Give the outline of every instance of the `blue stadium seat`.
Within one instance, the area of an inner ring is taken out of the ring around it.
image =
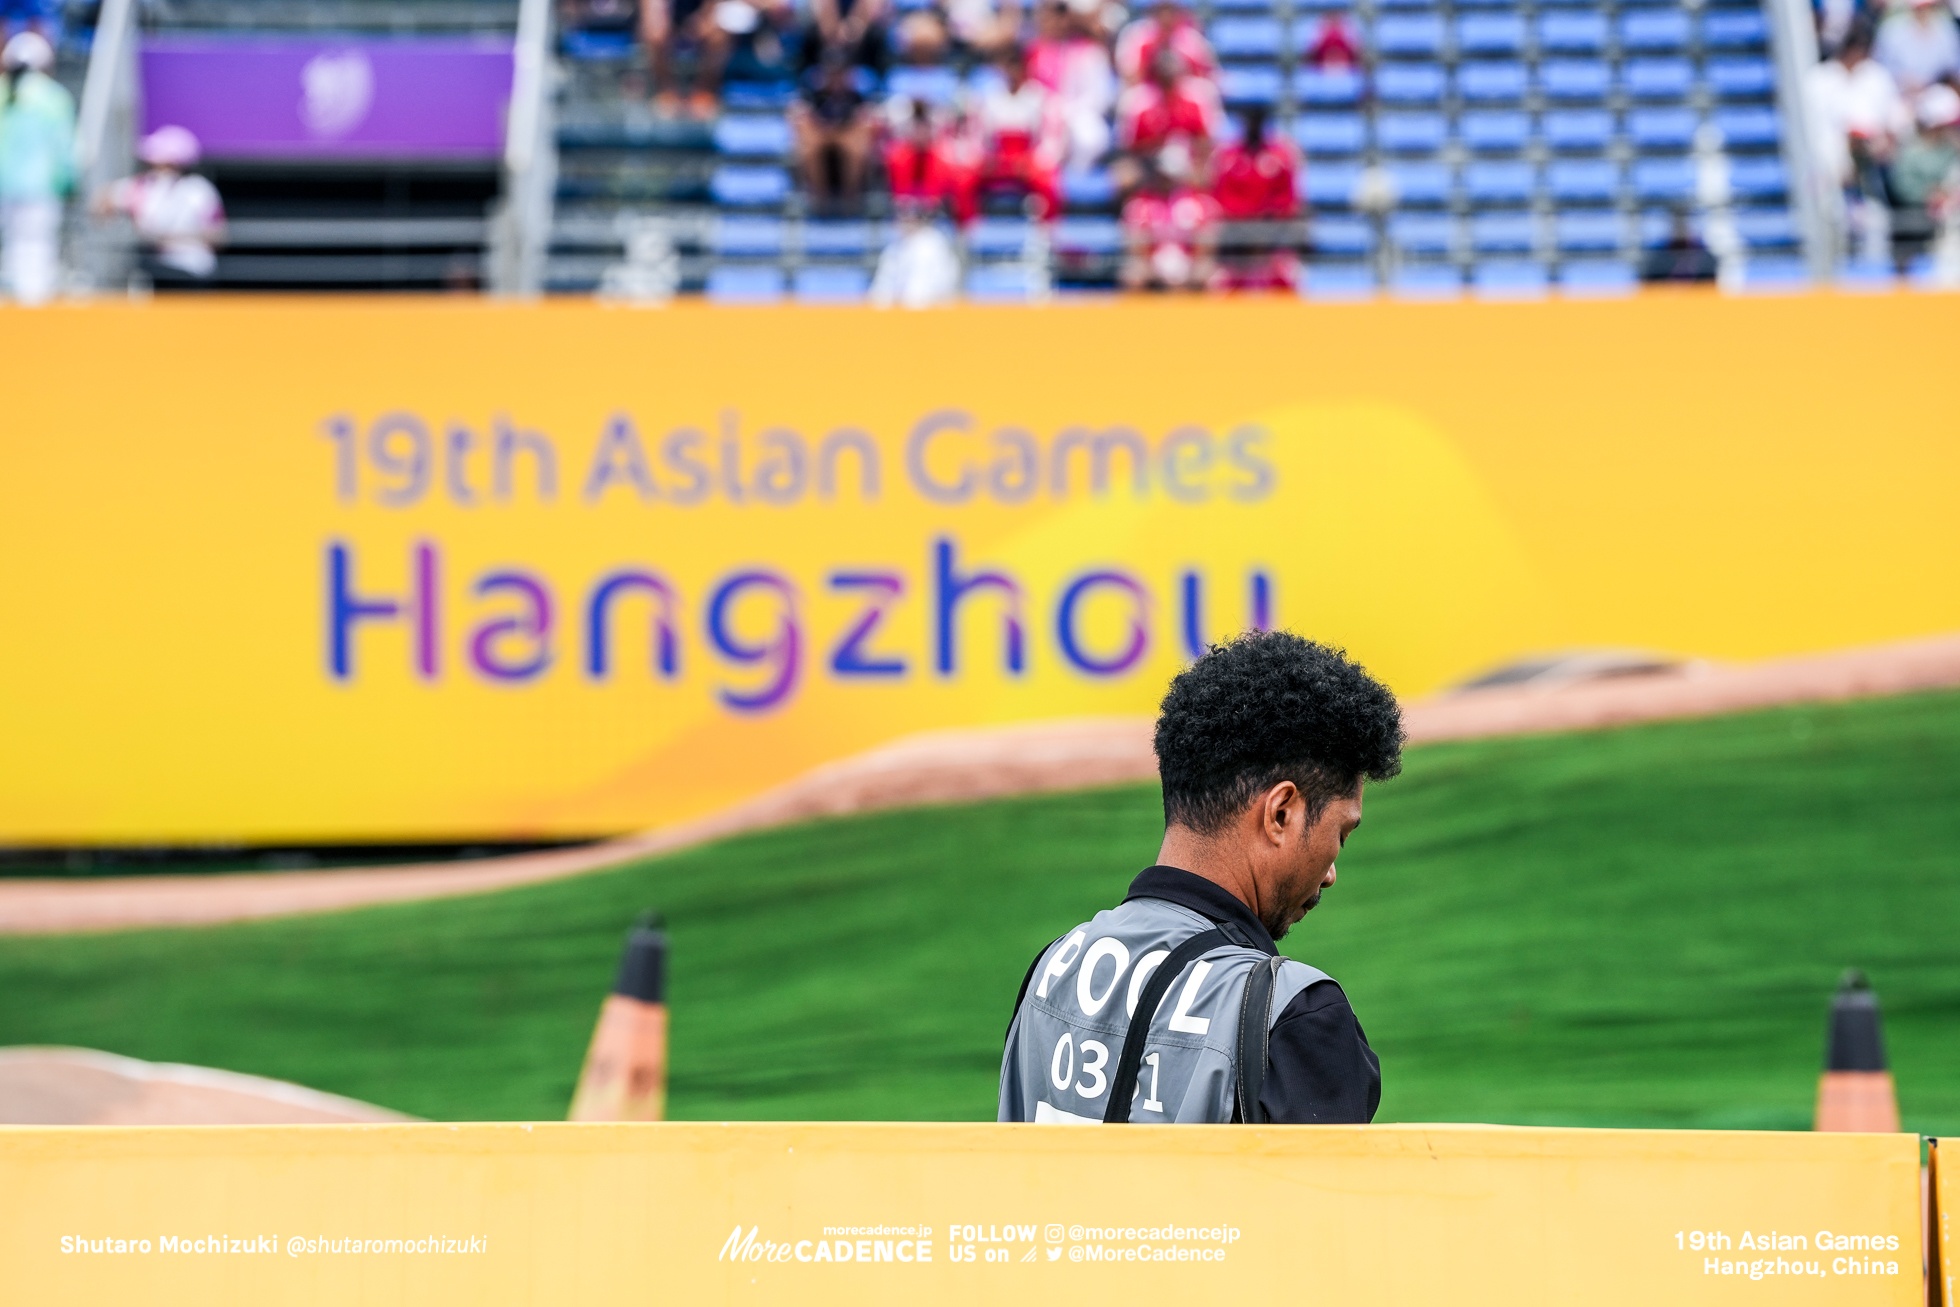
[[[1399,201],[1403,205],[1425,206],[1447,204],[1451,189],[1451,170],[1446,164],[1426,162],[1395,162],[1388,165],[1388,171],[1394,182]]]
[[[1390,14],[1377,19],[1374,32],[1375,48],[1379,54],[1406,56],[1434,56],[1440,52],[1443,38],[1443,26],[1440,18],[1429,14]]]
[[[780,268],[773,266],[720,265],[710,271],[705,292],[710,301],[720,303],[765,303],[780,300],[784,293],[784,277]]]
[[[1531,163],[1520,161],[1474,161],[1466,164],[1463,174],[1465,193],[1471,202],[1481,204],[1523,203],[1531,198],[1536,182],[1536,169]]]
[[[1281,51],[1281,24],[1271,18],[1232,17],[1216,19],[1211,25],[1210,37],[1214,50],[1221,59],[1250,58],[1276,58]]]
[[[1596,12],[1576,12],[1550,11],[1540,15],[1538,21],[1538,37],[1541,50],[1549,53],[1568,54],[1593,54],[1602,50],[1606,42],[1607,22],[1604,14]]]
[[[1352,69],[1316,69],[1302,67],[1295,77],[1295,94],[1300,103],[1311,105],[1350,105],[1359,101],[1362,85],[1361,73]]]
[[[1448,254],[1452,249],[1455,238],[1455,219],[1447,214],[1397,213],[1389,218],[1389,235],[1403,252],[1414,254]]]
[[[632,31],[571,29],[562,33],[559,48],[567,58],[580,62],[607,62],[631,58],[638,50],[638,35]]]
[[[1473,287],[1479,298],[1498,299],[1531,299],[1544,297],[1549,291],[1549,279],[1543,267],[1535,262],[1514,259],[1480,262],[1473,271]]]
[[[1474,215],[1470,220],[1471,244],[1477,252],[1530,252],[1535,244],[1536,220],[1529,212],[1497,212]]]
[[[1724,58],[1708,60],[1705,66],[1706,82],[1718,97],[1729,99],[1764,96],[1774,90],[1774,71],[1768,60],[1760,58]]]
[[[1602,61],[1548,60],[1539,65],[1539,84],[1545,95],[1552,100],[1573,102],[1596,101],[1604,98],[1611,85],[1611,69]]]
[[[1743,278],[1745,290],[1763,292],[1788,292],[1800,290],[1810,285],[1812,279],[1808,267],[1802,258],[1751,258],[1746,265]]]
[[[1060,184],[1066,205],[1081,208],[1094,208],[1112,204],[1117,196],[1117,185],[1107,170],[1064,173]]]
[[[1696,192],[1696,172],[1693,160],[1685,156],[1637,159],[1631,168],[1634,192],[1642,200],[1682,201],[1692,199]]]
[[[1547,166],[1547,187],[1553,199],[1566,202],[1609,201],[1617,197],[1619,178],[1619,165],[1607,160],[1555,160]]]
[[[1382,64],[1375,69],[1375,88],[1378,99],[1386,103],[1409,104],[1434,104],[1441,98],[1445,85],[1445,74],[1442,68],[1433,64]]]
[[[1622,220],[1619,212],[1592,210],[1559,213],[1554,220],[1554,237],[1560,250],[1589,252],[1618,250],[1622,240]]]
[[[1623,85],[1628,94],[1636,99],[1651,100],[1679,99],[1686,96],[1692,88],[1694,80],[1693,65],[1684,59],[1660,58],[1627,59],[1622,66]]]
[[[1447,299],[1460,297],[1463,289],[1462,275],[1455,267],[1447,264],[1413,264],[1402,267],[1395,276],[1390,287],[1391,293],[1400,298],[1419,299]]]
[[[1123,245],[1120,221],[1112,218],[1064,217],[1055,224],[1052,237],[1054,249],[1060,253],[1090,255],[1108,255],[1120,252]]]
[[[871,249],[871,234],[868,224],[861,222],[837,221],[813,221],[805,224],[802,232],[803,250],[807,255],[838,257],[864,257]]]
[[[787,121],[778,115],[726,114],[717,121],[714,130],[714,142],[717,150],[723,155],[755,157],[759,156],[780,157],[788,152],[791,144],[791,134]]]
[[[1785,208],[1757,210],[1738,210],[1733,214],[1738,233],[1750,248],[1778,248],[1794,246],[1798,238],[1792,218]]]
[[[1460,16],[1456,22],[1457,47],[1460,53],[1478,55],[1515,54],[1524,46],[1525,30],[1523,17],[1513,13],[1474,13]]]
[[[1332,114],[1301,114],[1294,121],[1294,139],[1302,150],[1310,156],[1355,154],[1364,147],[1366,140],[1366,124],[1361,115],[1352,113]]]
[[[1302,289],[1308,298],[1314,300],[1347,301],[1372,298],[1378,290],[1374,271],[1364,265],[1344,264],[1340,265],[1317,265],[1308,269]]]
[[[902,96],[940,106],[950,105],[958,96],[962,87],[957,72],[948,66],[918,67],[901,65],[892,68],[886,83],[887,93],[892,96]]]
[[[1623,50],[1648,52],[1680,50],[1688,44],[1690,32],[1689,14],[1681,9],[1668,8],[1643,11],[1636,10],[1621,15],[1619,21],[1619,38]]]
[[[787,81],[748,81],[731,78],[723,85],[722,98],[724,110],[740,112],[781,112],[795,99],[795,87]]]
[[[976,255],[998,257],[1007,256],[1018,257],[1023,253],[1031,225],[1026,219],[1001,217],[983,217],[973,224],[966,234],[969,252]]]
[[[1344,207],[1351,202],[1351,197],[1363,171],[1361,165],[1348,163],[1323,163],[1306,169],[1301,184],[1305,199],[1317,206]]]
[[[1394,153],[1432,153],[1441,148],[1447,137],[1446,121],[1440,113],[1382,113],[1376,120],[1376,140],[1382,150]]]
[[[969,269],[965,279],[965,293],[967,298],[980,301],[1017,302],[1026,300],[1031,292],[1027,267],[1017,263],[1004,264],[984,264]]]
[[[734,207],[780,206],[790,193],[789,173],[784,168],[746,165],[723,165],[716,168],[710,178],[710,193],[718,204]]]
[[[1273,7],[1272,0],[1214,0],[1212,7],[1215,12],[1238,14],[1262,14],[1269,13]]]
[[[1523,98],[1527,85],[1527,74],[1523,64],[1509,62],[1469,62],[1459,66],[1457,76],[1458,91],[1466,101],[1474,103],[1513,103]]]
[[[1373,250],[1375,243],[1375,231],[1372,223],[1363,218],[1336,215],[1317,219],[1309,230],[1315,252],[1349,255],[1364,255]]]
[[[1733,10],[1712,10],[1705,13],[1702,22],[1702,41],[1707,48],[1717,50],[1752,49],[1761,48],[1768,40],[1767,22],[1763,13],[1755,9],[1737,9]]]
[[[1457,120],[1460,139],[1466,147],[1474,151],[1509,151],[1522,149],[1531,137],[1531,119],[1527,113],[1515,111],[1487,110],[1466,112]]]
[[[1651,209],[1639,214],[1639,243],[1644,249],[1661,245],[1671,238],[1675,222],[1675,214],[1670,210]],[[1691,214],[1689,226],[1698,237],[1701,231],[1700,216]]]
[[[793,282],[793,294],[799,301],[836,303],[855,302],[864,299],[869,290],[869,275],[863,268],[846,266],[810,266],[797,270]]]
[[[1781,158],[1773,155],[1734,157],[1730,162],[1730,184],[1732,194],[1738,197],[1754,199],[1765,199],[1783,195],[1787,188],[1787,179]]]
[[[1780,123],[1775,109],[1767,106],[1718,107],[1712,114],[1712,120],[1722,133],[1724,142],[1728,147],[1773,146],[1780,140]]]
[[[1296,11],[1338,11],[1350,9],[1352,5],[1352,0],[1296,0],[1295,7]]]
[[[784,226],[780,219],[766,217],[744,217],[724,216],[715,220],[709,243],[718,256],[754,256],[779,257],[784,247]]]
[[[1553,110],[1544,115],[1542,125],[1543,138],[1554,150],[1587,151],[1603,149],[1611,142],[1614,132],[1614,118],[1610,112],[1603,110]]]
[[[1637,288],[1637,279],[1632,268],[1618,260],[1580,260],[1566,262],[1560,267],[1559,286],[1561,294],[1570,297],[1593,297],[1631,295]]]
[[[1281,99],[1284,88],[1284,73],[1279,67],[1269,66],[1226,66],[1220,69],[1220,90],[1225,102],[1232,104],[1247,104],[1270,105]]]
[[[1634,145],[1647,149],[1686,149],[1692,144],[1698,124],[1698,117],[1691,108],[1645,108],[1632,110],[1627,116],[1627,133]]]

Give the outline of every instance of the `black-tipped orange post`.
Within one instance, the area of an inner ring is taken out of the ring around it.
[[[568,1117],[574,1121],[659,1121],[664,1118],[667,1040],[667,1011],[663,996],[668,942],[657,914],[647,914],[630,932],[613,992],[604,1001]]]
[[[1814,1128],[1818,1131],[1895,1133],[1900,1127],[1895,1086],[1885,1058],[1878,1001],[1863,972],[1853,969],[1845,971],[1832,1004],[1825,1068],[1821,1078]]]

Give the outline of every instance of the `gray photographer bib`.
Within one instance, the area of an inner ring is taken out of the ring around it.
[[[1216,931],[1214,923],[1198,912],[1160,899],[1136,898],[1103,912],[1051,945],[1036,964],[1008,1035],[1000,1083],[999,1122],[1102,1123],[1108,1114],[1120,1057],[1138,1005],[1172,951],[1198,934]],[[1167,991],[1149,1019],[1128,1117],[1134,1123],[1225,1123],[1240,1116],[1241,1039],[1257,1039],[1257,1065],[1263,1073],[1265,1043],[1271,1024],[1299,992],[1328,976],[1292,959],[1275,959],[1261,948],[1221,939],[1170,977]],[[1271,974],[1271,994],[1262,1011],[1253,1012],[1245,1001],[1256,969]]]

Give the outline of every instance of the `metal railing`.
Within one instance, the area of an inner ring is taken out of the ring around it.
[[[491,291],[507,297],[533,297],[541,294],[551,233],[557,173],[554,97],[557,72],[551,56],[552,7],[549,0],[521,0],[515,45],[512,95],[506,130],[503,196],[493,222],[488,263]]]
[[[135,242],[133,229],[125,218],[94,216],[89,205],[109,186],[134,170],[139,91],[137,54],[137,0],[103,0],[94,37],[78,117],[75,151],[77,187],[70,227],[69,263],[75,288],[86,293],[124,285],[134,265]]]

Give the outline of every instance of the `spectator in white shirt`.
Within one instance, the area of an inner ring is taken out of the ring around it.
[[[1879,26],[1873,53],[1876,60],[1891,73],[1904,94],[1911,96],[1935,83],[1951,81],[1960,75],[1960,32],[1942,0],[1914,0],[1909,11],[1894,13]]]
[[[1853,26],[1837,56],[1814,66],[1809,75],[1807,91],[1813,113],[1819,166],[1845,186],[1856,185],[1861,164],[1889,160],[1896,141],[1912,128],[1912,115],[1892,73],[1873,59],[1871,29],[1861,21]]]
[[[98,211],[126,213],[134,223],[138,237],[147,248],[146,267],[158,288],[195,288],[208,284],[216,268],[216,250],[226,239],[225,212],[218,192],[209,180],[191,170],[200,161],[201,145],[189,130],[179,126],[163,126],[142,139],[137,155],[149,168],[139,176],[118,181],[97,204]]]

